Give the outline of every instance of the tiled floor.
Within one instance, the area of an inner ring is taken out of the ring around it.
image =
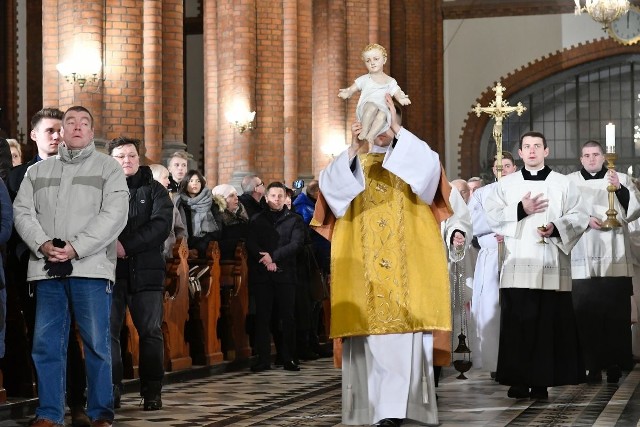
[[[189,427],[202,426],[286,426],[329,427],[340,426],[340,371],[333,368],[330,358],[304,364],[301,373],[291,373],[280,369],[254,374],[246,370],[219,374],[166,385],[163,394],[164,409],[154,412],[143,412],[136,392],[123,395],[122,408],[117,411],[115,426],[124,427],[163,426]],[[640,418],[640,365],[632,371],[623,377],[618,385],[599,384],[561,387],[550,389],[548,401],[517,400],[506,398],[506,387],[493,382],[487,373],[475,370],[467,372],[468,380],[458,380],[453,369],[445,369],[438,391],[441,427],[461,426],[637,426]],[[29,417],[0,421],[0,427],[25,426]]]

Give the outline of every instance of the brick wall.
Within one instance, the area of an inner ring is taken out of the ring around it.
[[[42,10],[47,19],[43,19],[43,106],[57,106],[63,110],[73,105],[84,105],[94,114],[96,139],[99,143],[121,135],[142,139],[146,145],[143,149],[148,158],[146,162],[160,162],[164,146],[183,146],[183,68],[182,64],[183,12],[181,0],[153,0],[144,2],[129,0],[109,1],[106,6],[99,0],[76,2],[69,0],[43,0]],[[56,71],[56,65],[80,52],[81,57],[89,51],[95,52],[102,60],[103,70],[97,82],[87,82],[84,88],[70,84]]]

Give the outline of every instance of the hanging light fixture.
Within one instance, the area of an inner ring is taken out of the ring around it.
[[[580,0],[575,0],[575,14],[578,15],[583,12],[587,12],[591,16],[593,20],[601,24],[603,29],[606,30],[609,24],[624,14],[629,10],[630,4],[628,0],[584,0],[584,2]]]

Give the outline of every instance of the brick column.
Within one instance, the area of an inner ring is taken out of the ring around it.
[[[59,0],[57,4],[58,12],[58,21],[50,21],[48,16],[44,15],[43,20],[59,27],[57,40],[58,46],[58,55],[57,62],[67,61],[71,58],[84,58],[89,56],[103,58],[103,31],[104,13],[103,2],[98,0],[78,2],[67,0]],[[59,84],[59,106],[63,111],[73,105],[82,105],[90,111],[94,117],[95,137],[97,145],[101,146],[100,142],[106,139],[103,124],[101,119],[103,114],[103,91],[100,89],[103,81],[89,82],[82,88],[77,84],[67,83],[61,75],[58,80]],[[48,46],[43,46],[45,52]],[[49,31],[45,30],[48,36]],[[44,1],[49,4],[49,0]]]
[[[394,0],[390,2],[391,8],[391,56],[399,59],[391,64],[391,74],[398,82],[401,87],[410,97],[412,104],[405,108],[404,125],[419,137],[427,141],[434,150],[439,152],[444,163],[444,110],[442,106],[444,102],[443,65],[443,33],[442,0],[426,2],[419,0]]]
[[[353,79],[347,78],[347,31],[345,2],[341,0],[319,0],[313,2],[314,14],[314,35],[313,100],[313,148],[314,170],[322,170],[331,159],[324,151],[325,147],[337,141],[341,142],[345,141],[349,121],[346,114],[345,102],[337,96],[339,88],[349,87]]]
[[[184,140],[184,70],[183,57],[184,21],[183,0],[162,0],[162,74],[162,87],[161,91],[162,101],[162,120],[161,125],[163,134],[162,149],[165,156],[176,151],[187,149]]]
[[[221,128],[221,143],[227,146],[220,147],[223,152],[226,148],[233,161],[219,159],[219,179],[224,180],[231,178],[231,182],[237,186],[246,174],[255,173],[256,141],[260,133],[265,131],[269,124],[269,117],[266,110],[257,108],[257,101],[254,93],[258,90],[269,92],[269,87],[257,88],[257,18],[257,0],[246,0],[240,3],[234,0],[221,0],[219,4],[224,5],[226,18],[224,23],[218,22],[220,34],[219,40],[220,46],[231,46],[219,54],[220,86],[223,111],[219,112],[224,124]],[[229,127],[225,117],[226,112],[237,109],[244,111],[257,111],[255,123],[258,128],[253,131],[247,131],[242,134]],[[276,70],[273,66],[263,71],[269,73],[273,81]],[[268,51],[269,46],[265,46],[263,52]],[[270,155],[265,149],[263,155]],[[281,152],[278,157],[283,158]]]
[[[218,87],[218,37],[217,0],[203,0],[203,21],[204,89],[205,93],[204,102],[204,161],[205,167],[204,176],[210,184],[217,181],[219,172],[218,163],[218,127],[224,123],[220,117]]]
[[[297,135],[298,177],[307,181],[313,178],[313,150],[312,127],[312,94],[313,82],[312,78],[314,59],[313,55],[314,51],[313,20],[313,0],[297,0],[297,7],[297,68],[298,72],[296,85],[298,93],[297,102]]]
[[[298,62],[297,58],[298,52],[298,45],[297,41],[298,33],[298,17],[297,0],[283,0],[284,18],[283,40],[284,54],[284,121],[285,125],[284,142],[284,180],[289,186],[295,180],[298,174],[298,159],[297,155],[298,131]]]
[[[163,73],[162,66],[162,0],[144,0],[143,5],[143,50],[144,112],[144,137],[145,155],[150,163],[162,163],[162,113],[162,77]]]

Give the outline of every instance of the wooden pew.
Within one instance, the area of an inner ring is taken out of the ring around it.
[[[216,241],[211,241],[207,249],[205,259],[189,259],[188,262],[192,276],[204,272],[198,279],[199,289],[194,290],[191,285],[190,295],[188,330],[185,334],[189,342],[191,357],[194,365],[211,365],[222,361],[223,357],[220,340],[218,336],[217,325],[220,312],[220,251]]]
[[[193,365],[189,350],[189,345],[185,338],[185,328],[188,317],[189,304],[188,277],[188,251],[185,238],[177,238],[172,253],[173,257],[167,260],[167,273],[165,281],[165,295],[163,305],[163,321],[162,326],[164,342],[164,365],[165,371],[175,371],[189,368]]]
[[[233,259],[220,261],[221,277],[221,309],[220,313],[222,349],[226,360],[240,361],[248,359],[251,355],[251,349],[249,343],[249,338],[245,326],[249,303],[248,286],[248,279],[247,252],[245,243],[241,241],[237,244]]]

